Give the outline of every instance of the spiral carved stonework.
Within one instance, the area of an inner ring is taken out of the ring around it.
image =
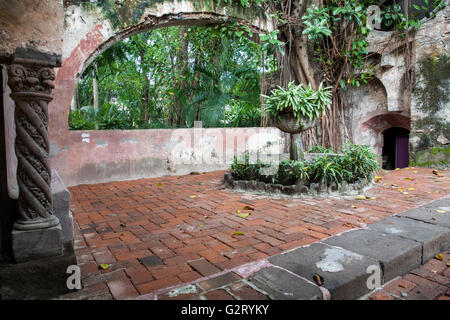
[[[16,136],[15,149],[18,162],[17,173],[17,180],[19,188],[19,218],[13,227],[17,230],[25,230],[49,228],[58,225],[59,221],[52,211],[51,172],[49,157],[48,119],[48,104],[52,99],[51,91],[54,87],[53,83],[55,76],[53,69],[37,65],[13,64],[8,67],[8,84],[12,90],[11,97],[16,102],[15,113]]]

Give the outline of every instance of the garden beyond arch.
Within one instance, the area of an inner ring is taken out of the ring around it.
[[[179,25],[211,25],[234,21],[247,26],[256,32],[273,31],[273,25],[270,18],[264,13],[255,8],[245,8],[238,6],[217,5],[215,1],[111,1],[100,2],[66,1],[65,9],[62,67],[58,70],[55,81],[54,98],[49,107],[49,133],[51,144],[52,166],[56,168],[67,185],[104,181],[133,179],[160,175],[188,173],[194,169],[190,166],[180,169],[173,166],[168,159],[168,151],[172,145],[170,141],[173,131],[164,129],[123,131],[103,131],[69,132],[67,123],[68,113],[78,79],[85,68],[101,53],[120,41],[135,34],[158,28]],[[245,136],[244,143],[248,138],[247,133],[255,130],[237,128],[227,130],[237,137]],[[210,144],[204,147],[214,153],[216,148],[222,148],[222,143],[213,139],[207,139]],[[203,172],[222,168],[215,166],[210,168],[203,168]],[[268,132],[274,128],[262,128],[257,131]],[[228,153],[226,145],[223,152]],[[223,132],[222,136],[230,134]],[[234,145],[228,147],[235,149]]]

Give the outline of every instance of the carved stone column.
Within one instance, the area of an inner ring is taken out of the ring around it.
[[[8,84],[12,90],[11,97],[15,102],[15,119],[16,131],[15,150],[18,162],[17,179],[19,190],[18,206],[19,216],[13,227],[12,238],[13,253],[17,262],[62,254],[61,227],[58,219],[52,211],[51,172],[49,155],[48,120],[48,104],[52,99],[52,92],[55,75],[51,64],[44,60],[15,57],[8,67]]]

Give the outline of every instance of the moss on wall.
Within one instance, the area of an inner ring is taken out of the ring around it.
[[[450,56],[446,54],[439,56],[430,56],[423,59],[418,62],[418,71],[417,86],[414,91],[415,105],[419,115],[411,124],[410,147],[410,157],[411,163],[420,166],[448,167],[450,162],[448,142],[450,139],[450,124],[449,120],[450,102],[449,88],[450,82]]]

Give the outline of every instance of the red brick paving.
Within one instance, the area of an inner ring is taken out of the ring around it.
[[[450,185],[449,172],[444,172],[444,177],[435,176],[430,169],[410,168],[390,172],[364,194],[376,200],[355,200],[354,196],[342,198],[277,198],[233,191],[222,187],[223,172],[215,172],[198,175],[177,176],[76,186],[70,188],[72,196],[71,208],[76,224],[75,248],[78,262],[81,267],[83,289],[62,297],[74,299],[109,298],[119,299],[130,298],[163,288],[195,280],[207,275],[232,268],[314,242],[353,228],[359,227],[421,205],[447,195]],[[156,255],[164,264],[159,266],[144,266],[138,259]],[[237,211],[251,213],[247,218],[237,217]],[[109,264],[108,270],[99,270],[99,264]],[[110,291],[106,293],[100,284],[106,282]],[[408,194],[392,188],[391,184],[396,184]],[[233,235],[237,231],[242,231],[244,235]],[[93,290],[91,286],[98,286],[99,291]],[[244,209],[247,205],[255,210]]]
[[[423,265],[404,276],[394,280],[372,294],[367,298],[373,300],[450,300],[450,267],[446,264],[450,263],[450,247],[442,253],[445,258],[441,261],[436,259],[432,259]]]

